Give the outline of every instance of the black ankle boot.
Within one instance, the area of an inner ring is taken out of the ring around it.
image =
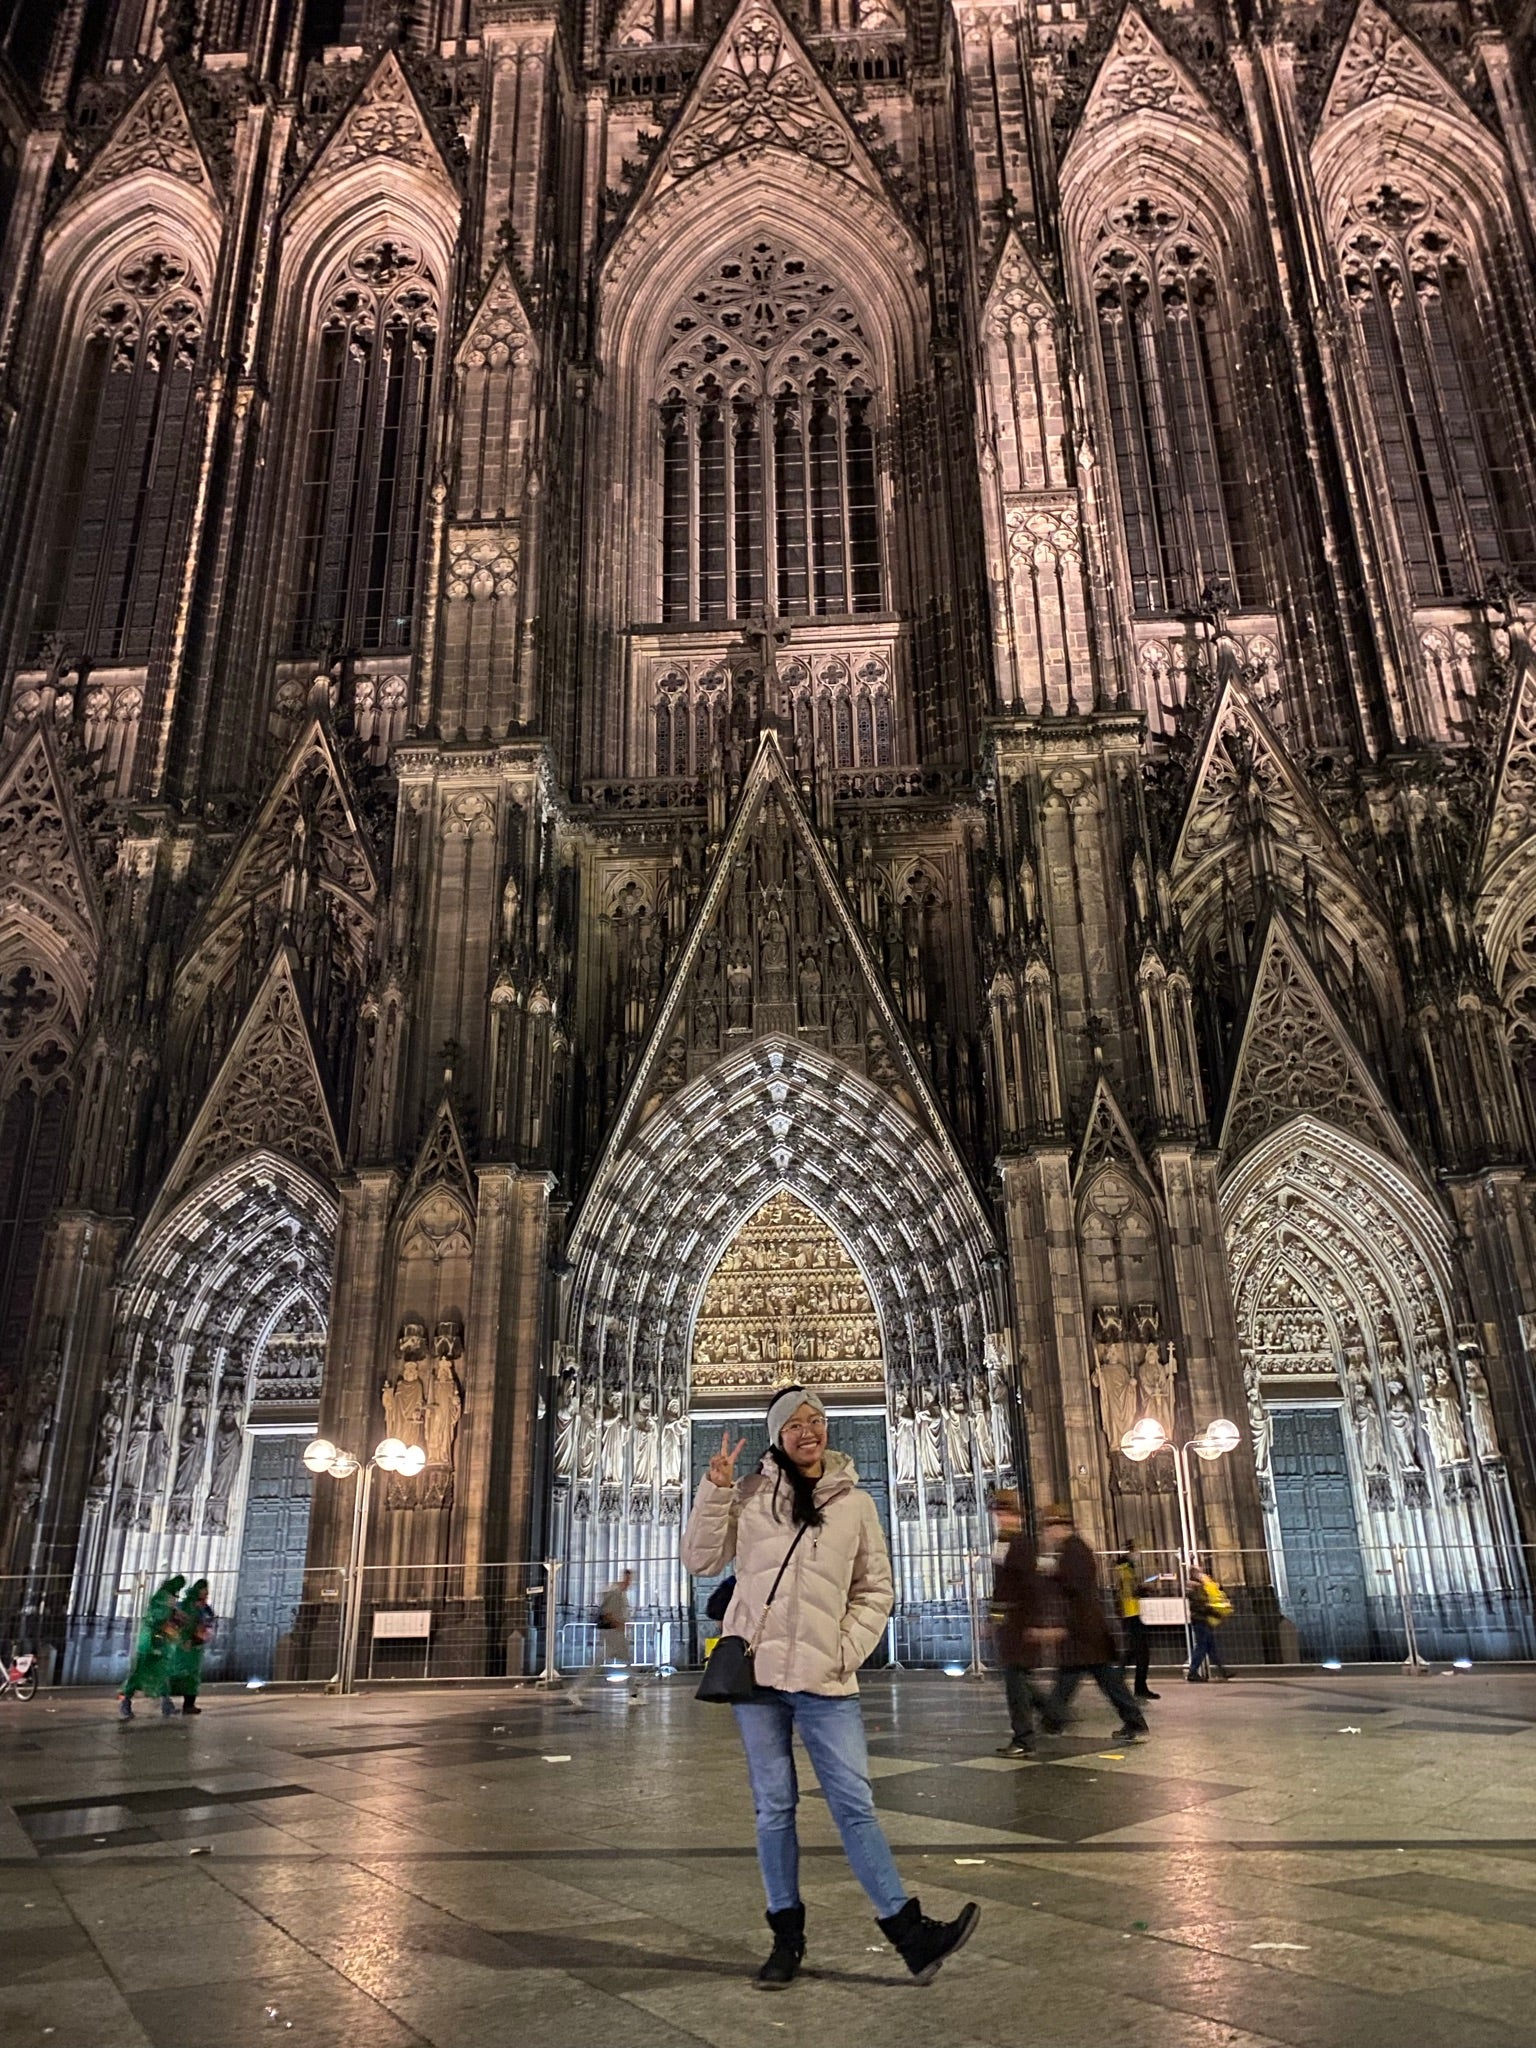
[[[756,1987],[766,1989],[784,1988],[798,1975],[805,1953],[805,1910],[803,1902],[789,1908],[767,1912],[766,1919],[774,1937],[773,1949],[753,1980]]]
[[[894,1916],[876,1920],[880,1930],[899,1952],[916,1981],[922,1985],[931,1982],[944,1961],[968,1940],[979,1920],[979,1907],[974,1903],[967,1904],[955,1920],[946,1923],[923,1916],[918,1899],[912,1898]]]

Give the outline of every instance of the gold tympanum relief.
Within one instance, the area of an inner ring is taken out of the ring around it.
[[[787,1190],[764,1201],[730,1242],[706,1285],[694,1330],[691,1376],[694,1391],[768,1391],[787,1380],[801,1379],[820,1388],[884,1384],[880,1326],[861,1270],[831,1227]]]

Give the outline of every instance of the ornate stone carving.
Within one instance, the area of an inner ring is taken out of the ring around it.
[[[694,1387],[763,1392],[797,1377],[822,1387],[884,1383],[879,1326],[862,1273],[836,1233],[796,1197],[784,1190],[763,1204],[724,1251],[705,1289],[695,1326],[691,1376]]]
[[[208,1493],[203,1516],[203,1528],[206,1533],[223,1533],[229,1529],[230,1503],[239,1477],[244,1449],[246,1402],[244,1375],[223,1377],[220,1384],[211,1458]]]
[[[339,169],[376,157],[385,157],[413,168],[442,167],[441,155],[397,57],[388,51],[343,119],[341,125],[321,154],[320,165],[325,170]]]
[[[462,1326],[454,1318],[439,1321],[434,1334],[432,1372],[425,1412],[423,1442],[428,1461],[422,1477],[421,1496],[423,1507],[447,1507],[453,1499],[455,1446],[464,1404],[457,1366],[464,1353]]]
[[[1471,1445],[1479,1461],[1485,1464],[1497,1462],[1502,1459],[1486,1377],[1481,1366],[1474,1360],[1468,1360],[1464,1366]]]
[[[517,286],[504,260],[495,267],[460,347],[458,361],[465,368],[502,370],[530,363],[534,352],[532,331]]]
[[[1405,98],[1449,112],[1467,113],[1465,106],[1422,51],[1373,0],[1362,0],[1341,55],[1323,111],[1323,124],[1335,121],[1373,98],[1388,95]]]
[[[385,1380],[382,1397],[387,1435],[409,1446],[419,1445],[425,1448],[428,1398],[428,1335],[425,1321],[411,1315],[403,1321],[396,1345],[396,1365],[393,1375]]]
[[[829,107],[812,72],[793,45],[780,18],[766,7],[746,10],[704,79],[667,154],[673,174],[683,178],[735,151],[753,147],[780,147],[830,167],[848,165],[853,149],[847,126]]]
[[[451,528],[448,539],[448,565],[444,588],[447,598],[515,602],[519,585],[520,535],[516,529],[498,525],[494,528]]]
[[[1381,1412],[1364,1357],[1360,1353],[1351,1363],[1346,1382],[1349,1410],[1356,1434],[1362,1471],[1365,1477],[1368,1505],[1379,1509],[1390,1508],[1393,1500],[1385,1431]]]
[[[211,181],[175,83],[163,72],[130,108],[85,169],[81,189],[93,187],[127,174],[153,170],[190,184],[210,189]]]
[[[1086,133],[1108,123],[1147,113],[1177,118],[1208,128],[1218,126],[1211,106],[1178,63],[1167,52],[1134,6],[1127,10],[1087,100],[1079,133]]]
[[[165,1524],[171,1530],[190,1531],[193,1526],[195,1497],[202,1480],[208,1453],[208,1423],[213,1391],[212,1361],[204,1352],[196,1352],[187,1369],[183,1384],[175,1470],[172,1480]]]
[[[1126,1331],[1124,1315],[1118,1305],[1100,1305],[1094,1312],[1094,1361],[1092,1380],[1098,1392],[1102,1427],[1113,1462],[1118,1461],[1123,1437],[1130,1432],[1139,1416],[1140,1396],[1136,1370],[1138,1347]]]

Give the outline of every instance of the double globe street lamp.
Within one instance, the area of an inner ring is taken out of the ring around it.
[[[425,1449],[393,1437],[384,1439],[366,1461],[318,1436],[307,1445],[302,1462],[314,1475],[327,1474],[338,1480],[361,1478],[355,1489],[350,1553],[346,1578],[337,1673],[333,1683],[338,1694],[350,1694],[354,1689],[357,1642],[361,1614],[363,1554],[366,1544],[373,1475],[376,1469],[410,1478],[421,1472],[427,1462]]]
[[[1185,1580],[1196,1569],[1197,1553],[1188,1455],[1192,1451],[1204,1462],[1213,1463],[1232,1451],[1242,1439],[1239,1427],[1227,1418],[1218,1418],[1182,1447],[1170,1439],[1163,1424],[1156,1417],[1144,1416],[1121,1439],[1120,1450],[1130,1461],[1141,1464],[1166,1448],[1174,1457],[1181,1532],[1181,1565]]]

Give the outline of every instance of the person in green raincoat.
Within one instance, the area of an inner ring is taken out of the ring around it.
[[[180,1622],[179,1596],[185,1583],[184,1575],[176,1575],[163,1582],[153,1594],[140,1626],[134,1659],[119,1698],[119,1716],[123,1719],[133,1718],[132,1699],[137,1692],[160,1698],[162,1715],[171,1715],[175,1708],[169,1696],[170,1660]]]
[[[197,1704],[205,1646],[217,1620],[208,1598],[209,1586],[207,1579],[199,1579],[189,1587],[179,1603],[181,1620],[170,1652],[168,1690],[172,1697],[181,1696],[183,1715],[198,1715],[202,1710]]]

